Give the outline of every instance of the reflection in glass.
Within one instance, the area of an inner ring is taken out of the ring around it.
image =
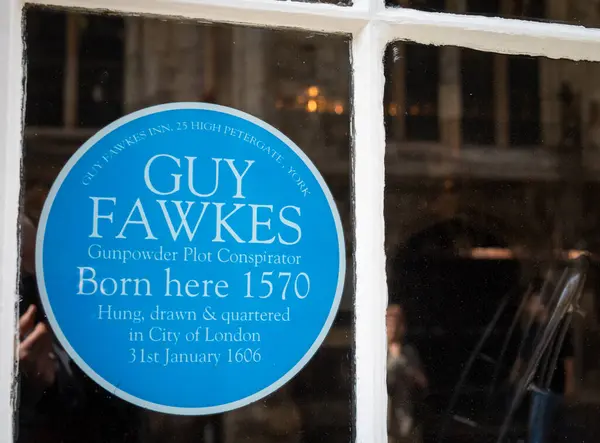
[[[39,126],[63,124],[63,113],[64,63],[66,52],[65,40],[67,31],[66,20],[66,14],[54,11],[47,11],[45,15],[35,14],[28,14],[27,19],[29,26],[26,31],[25,42],[30,59],[28,63],[28,71],[27,96],[35,97],[34,103],[26,108],[26,124]]]
[[[390,309],[402,309],[403,328],[404,370],[413,375],[405,380],[404,389],[412,393],[407,423],[401,426],[390,417],[389,435],[399,441],[434,443],[597,441],[600,383],[597,353],[599,348],[598,289],[600,238],[597,227],[600,221],[596,199],[600,169],[598,142],[598,64],[486,53],[454,47],[432,47],[396,42],[388,48],[385,104],[387,137],[385,209]],[[408,131],[413,107],[418,110],[435,100],[435,130],[424,130],[420,138]],[[391,373],[388,365],[390,405],[402,403],[397,387],[398,373]],[[411,59],[424,60],[419,85],[409,84]],[[428,381],[426,390],[417,389],[412,367],[420,368]],[[580,287],[571,273],[586,268]],[[584,266],[573,260],[584,252],[588,258]],[[389,361],[398,353],[389,341]],[[397,437],[403,426],[415,430]],[[563,297],[572,297],[566,305],[556,302]],[[550,421],[555,427],[539,426]]]
[[[185,417],[160,414],[137,408],[115,397],[91,381],[70,361],[48,328],[36,288],[32,259],[36,228],[49,187],[69,157],[97,130],[123,115],[151,105],[179,101],[202,101],[230,106],[251,113],[278,128],[304,150],[324,176],[338,204],[347,241],[351,241],[350,161],[349,40],[345,37],[327,37],[310,34],[170,21],[151,18],[107,16],[28,7],[26,13],[28,90],[24,164],[24,201],[22,211],[22,254],[19,400],[17,412],[18,442],[158,443],[317,442],[349,442],[353,432],[352,399],[353,379],[352,356],[353,328],[352,245],[348,243],[348,271],[342,306],[327,340],[308,365],[287,385],[264,400],[229,413],[204,417]]]
[[[75,21],[79,37],[78,46],[79,51],[78,56],[78,122],[80,126],[91,127],[101,127],[105,122],[114,120],[122,116],[123,77],[124,55],[124,21],[121,17],[111,16],[86,16],[78,15],[69,19]]]

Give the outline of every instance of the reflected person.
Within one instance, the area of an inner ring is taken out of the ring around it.
[[[21,299],[20,304],[18,361],[19,373],[19,400],[17,438],[18,443],[74,442],[78,440],[73,415],[82,398],[81,391],[75,382],[67,355],[58,345],[42,314],[42,309],[39,297],[35,275],[35,246],[36,230],[29,217],[23,216],[21,220],[21,277],[19,289]]]
[[[405,312],[402,306],[398,304],[392,304],[387,308],[386,319],[388,346],[387,373],[387,384],[389,400],[388,427],[388,439],[390,443],[422,443],[422,427],[417,412],[422,395],[428,386],[428,381],[424,373],[418,352],[414,347],[405,342],[406,326]]]

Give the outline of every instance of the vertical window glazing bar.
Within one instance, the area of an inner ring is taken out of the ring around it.
[[[2,0],[0,4],[0,189],[0,265],[0,442],[13,442],[13,377],[15,368],[16,292],[18,254],[17,249],[17,235],[19,199],[22,121],[23,75],[21,21],[22,17],[21,2],[17,0]]]
[[[355,314],[356,330],[356,443],[384,443],[387,439],[387,392],[385,384],[386,370],[385,312],[387,304],[387,289],[385,269],[383,201],[384,203],[384,173],[385,135],[383,115],[384,76],[383,61],[385,42],[382,38],[376,23],[370,23],[354,36],[352,48],[353,74],[354,189],[356,288]]]

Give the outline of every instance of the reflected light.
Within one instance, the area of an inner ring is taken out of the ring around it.
[[[397,114],[397,104],[393,103],[392,102],[389,106],[388,112],[390,116],[396,116]]]
[[[510,249],[500,248],[472,248],[470,254],[471,258],[478,259],[511,259],[515,258],[513,253]]]
[[[318,105],[316,101],[314,100],[309,100],[307,103],[306,108],[308,112],[316,112]]]
[[[467,257],[473,259],[481,259],[485,260],[489,259],[496,260],[508,260],[532,258],[544,258],[541,256],[536,256],[524,251],[518,251],[505,248],[481,247],[477,247],[461,251],[460,256]],[[588,251],[576,250],[555,250],[552,257],[559,257],[563,259],[573,260],[583,255],[589,256],[591,255]]]
[[[338,103],[336,103],[334,107],[334,110],[335,114],[340,115],[344,112],[344,108],[342,104]]]
[[[317,97],[319,94],[319,88],[316,86],[312,86],[308,88],[308,95],[311,97]]]
[[[571,250],[569,251],[568,252],[568,257],[570,260],[574,260],[577,259],[582,256],[589,256],[589,255],[588,251],[575,250]]]

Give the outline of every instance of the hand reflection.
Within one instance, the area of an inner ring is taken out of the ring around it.
[[[56,357],[53,352],[52,339],[52,335],[48,327],[44,323],[40,322],[36,324],[35,320],[37,309],[34,305],[30,305],[26,312],[19,318],[19,333],[20,343],[18,352],[21,369],[27,377],[33,379],[44,387],[51,386],[55,381],[57,369]]]
[[[402,355],[402,347],[400,343],[396,342],[393,342],[389,344],[389,350],[390,356],[396,358],[400,358]]]

